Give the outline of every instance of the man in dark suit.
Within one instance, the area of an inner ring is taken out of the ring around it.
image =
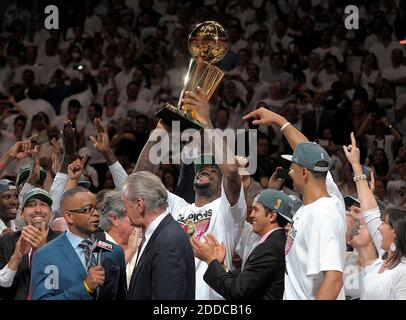
[[[65,192],[61,200],[61,212],[68,225],[68,231],[36,252],[33,259],[32,272],[31,291],[33,300],[41,299],[52,300],[90,300],[94,299],[103,300],[126,299],[126,279],[124,253],[120,247],[109,242],[95,239],[94,234],[98,228],[100,218],[96,206],[96,196],[82,187],[78,187]],[[95,251],[101,247],[108,249],[102,253],[102,265],[97,265],[99,254]]]
[[[191,238],[192,245],[196,256],[209,264],[204,276],[205,282],[218,293],[228,300],[247,299],[282,299],[284,290],[285,256],[284,252],[286,239],[284,228],[291,219],[291,212],[293,201],[290,197],[280,191],[269,189],[263,191],[254,201],[251,216],[253,220],[252,231],[261,237],[248,257],[243,270],[227,271],[223,263],[226,253],[223,244],[219,243],[213,235],[206,235],[204,244],[195,238]]]
[[[26,300],[29,294],[29,286],[31,273],[30,268],[30,261],[33,253],[46,243],[58,237],[61,233],[53,231],[48,226],[52,216],[51,206],[52,200],[47,192],[39,188],[35,188],[23,194],[22,215],[26,225],[22,231],[14,232],[0,238],[0,270],[6,265],[14,254],[17,242],[20,238],[27,245],[31,247],[29,253],[22,256],[11,287],[7,288],[0,288],[0,299],[9,300]]]
[[[144,236],[137,253],[137,261],[133,271],[127,298],[131,300],[143,300],[158,299],[168,300],[183,299],[195,299],[195,264],[193,251],[186,234],[180,226],[172,217],[168,209],[168,192],[158,177],[148,171],[140,171],[128,177],[123,188],[122,197],[126,210],[132,225],[143,228]]]

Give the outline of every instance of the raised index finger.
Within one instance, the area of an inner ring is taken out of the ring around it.
[[[356,142],[355,137],[353,132],[351,132],[351,140],[352,148],[356,148]]]
[[[257,111],[253,111],[242,117],[243,120],[246,120],[250,118],[255,117],[255,116],[257,113]]]
[[[38,134],[34,134],[27,139],[27,140],[31,141],[37,138],[38,136]]]

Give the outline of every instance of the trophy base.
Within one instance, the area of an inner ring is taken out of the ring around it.
[[[178,108],[175,107],[168,103],[163,105],[156,111],[155,116],[163,120],[167,125],[171,126],[173,121],[178,121],[180,124],[180,130],[183,131],[187,129],[191,129],[192,128],[198,130],[202,129],[204,125],[196,119],[192,118],[189,114],[184,112]]]

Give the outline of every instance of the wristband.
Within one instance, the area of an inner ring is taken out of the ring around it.
[[[367,180],[367,178],[365,174],[358,176],[354,176],[353,179],[354,183],[355,182],[363,180]]]
[[[93,289],[92,291],[88,286],[85,281],[83,281],[85,288],[89,294],[92,294],[93,293]]]
[[[0,161],[0,170],[2,170],[6,168],[7,166],[4,162]]]
[[[290,125],[290,122],[286,122],[281,128],[280,131],[283,132],[285,128],[289,125]]]

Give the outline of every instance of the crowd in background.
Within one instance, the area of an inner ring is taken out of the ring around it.
[[[49,145],[53,138],[58,139],[64,120],[70,119],[75,125],[79,148],[90,154],[86,172],[95,191],[112,186],[105,161],[95,150],[88,137],[95,133],[91,120],[100,116],[108,131],[116,154],[125,169],[132,169],[155,121],[153,117],[156,108],[166,102],[177,104],[190,57],[187,46],[188,34],[197,23],[208,20],[215,20],[224,25],[229,37],[230,47],[228,54],[218,65],[227,74],[211,101],[212,120],[217,128],[249,128],[241,119],[242,115],[263,106],[284,116],[310,139],[319,141],[334,159],[333,175],[344,194],[354,194],[355,186],[351,181],[351,169],[346,162],[339,146],[347,142],[350,132],[354,131],[362,144],[362,161],[366,171],[374,171],[378,181],[377,193],[380,199],[396,205],[405,205],[405,159],[406,109],[405,50],[397,41],[404,38],[405,1],[356,1],[359,9],[359,29],[347,30],[344,25],[346,1],[128,1],[90,1],[60,3],[60,30],[44,30],[44,1],[4,1],[0,36],[1,150],[2,154],[15,142],[38,132],[42,167],[52,174],[52,153]],[[281,142],[281,135],[275,130],[260,127],[258,143],[258,169],[253,177],[263,188],[278,164],[278,155],[289,148]],[[179,169],[174,166],[165,166],[158,172],[168,189],[174,189]],[[23,163],[13,162],[2,176],[14,178]]]
[[[114,0],[52,1],[60,10],[59,30],[44,30],[44,8],[48,1],[2,1],[0,7],[0,156],[4,155],[17,142],[31,138],[38,146],[35,156],[15,159],[2,168],[2,179],[17,180],[17,188],[25,182],[21,174],[36,161],[40,164],[43,187],[48,191],[57,176],[64,149],[60,132],[68,119],[73,125],[76,144],[75,151],[81,157],[86,156],[82,179],[94,193],[115,188],[115,182],[109,168],[110,163],[90,138],[99,132],[93,121],[100,117],[99,125],[106,129],[114,155],[128,174],[132,172],[142,150],[157,122],[154,114],[157,108],[167,102],[177,105],[191,56],[188,50],[188,35],[196,24],[208,20],[215,20],[224,26],[229,38],[229,52],[217,65],[225,72],[224,79],[210,101],[211,118],[215,127],[221,129],[258,129],[257,150],[257,170],[244,184],[246,201],[249,213],[255,195],[267,188],[270,179],[278,167],[289,168],[279,155],[293,152],[277,126],[257,126],[242,120],[243,115],[263,107],[284,117],[310,140],[318,142],[328,153],[332,159],[331,173],[342,195],[358,198],[353,169],[342,147],[350,144],[350,132],[354,133],[359,146],[362,171],[367,177],[374,176],[374,195],[382,207],[406,208],[406,47],[398,43],[406,37],[406,0],[360,0],[356,1],[318,0],[242,0],[228,1],[146,0],[134,1]],[[164,164],[155,168],[155,172],[169,191],[175,192],[181,168],[178,164]],[[359,28],[347,30],[344,24],[346,5],[356,5],[359,10]],[[283,189],[293,194],[292,181],[287,177]]]

